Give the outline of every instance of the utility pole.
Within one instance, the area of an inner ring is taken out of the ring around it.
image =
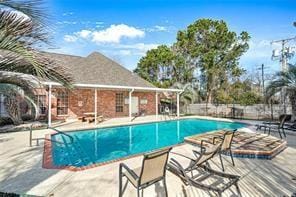
[[[291,55],[289,50],[286,46],[287,43],[293,40],[296,40],[296,36],[290,38],[278,40],[272,41],[271,44],[277,43],[281,43],[281,52],[280,56],[278,56],[274,53],[272,57],[272,59],[279,57],[279,59],[281,63],[281,71],[283,72],[287,72],[288,69],[287,64],[287,59],[292,56]],[[283,113],[287,114],[286,113],[286,88],[283,88],[281,92],[281,102],[283,106]]]
[[[264,64],[260,64],[262,65],[256,69],[261,71],[261,81],[260,86],[263,99],[263,112],[265,116],[265,109],[266,111],[265,106],[265,76],[264,78],[265,73],[264,71],[266,68]]]
[[[284,39],[272,41],[271,44],[277,43],[281,43],[281,52],[280,59],[282,70],[282,72],[286,72],[287,70],[287,59],[289,56],[289,52],[286,47],[286,44],[291,41],[296,40],[296,35],[295,37]],[[273,59],[274,58],[277,56],[273,55]]]
[[[261,74],[261,83],[263,83],[259,85],[261,86],[260,89],[261,87],[261,91],[263,98],[265,95],[265,72],[264,70],[269,67],[267,67],[263,64],[262,64],[256,69],[259,70],[260,70]]]
[[[264,64],[261,65],[262,75],[261,74],[262,78],[262,90],[263,96],[265,96],[265,92],[264,79]]]

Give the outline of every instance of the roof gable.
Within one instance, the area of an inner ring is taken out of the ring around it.
[[[68,68],[74,79],[74,82],[78,84],[93,84],[106,85],[123,86],[146,87],[155,87],[150,83],[140,77],[136,74],[130,71],[122,66],[116,62],[98,52],[94,52],[87,56],[88,57],[83,57],[68,55],[52,53],[47,53],[48,57],[53,59],[64,66]]]

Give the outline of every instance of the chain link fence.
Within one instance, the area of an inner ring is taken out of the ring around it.
[[[273,119],[278,119],[279,115],[284,113],[284,111],[282,105],[276,104],[272,105],[272,107],[269,105],[259,104],[248,106],[244,106],[237,104],[221,104],[217,105],[211,104],[206,105],[206,103],[201,103],[197,104],[191,104],[186,107],[188,108],[184,110],[186,114],[191,114],[203,116],[223,117],[227,118],[248,119],[258,120]],[[288,105],[286,108],[286,114],[291,114],[291,106]]]

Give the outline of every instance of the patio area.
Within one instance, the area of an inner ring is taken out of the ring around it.
[[[248,158],[252,158],[271,159],[277,155],[286,148],[286,144],[287,144],[286,140],[281,139],[265,134],[256,133],[248,132],[236,131],[233,138],[232,145],[232,152],[233,156],[237,157]],[[204,134],[195,135],[187,137],[184,140],[189,143],[200,146],[203,140],[211,142],[216,138],[222,139],[226,131],[222,130],[218,130],[213,132],[209,132]]]
[[[74,172],[66,170],[48,169],[42,169],[43,151],[43,145],[37,146],[29,147],[28,132],[16,132],[14,133],[6,133],[0,134],[0,191],[41,196],[88,196],[92,195],[101,196],[118,196],[118,171],[120,162],[116,162],[109,164],[82,171]],[[291,196],[293,192],[296,192],[296,170],[295,165],[296,161],[295,154],[296,156],[295,142],[296,135],[292,133],[287,133],[288,147],[271,160],[242,158],[234,158],[236,166],[233,168],[229,156],[224,156],[226,162],[224,162],[227,173],[235,174],[241,176],[239,183],[240,188],[243,196]],[[203,190],[190,187],[183,185],[179,178],[168,171],[167,178],[168,195],[171,196],[213,196],[213,193],[208,193]],[[61,130],[69,130],[95,127],[92,124],[83,124],[76,122],[68,122],[58,127]],[[144,196],[163,196],[164,192],[162,184],[157,184],[144,190]],[[192,154],[192,149],[199,149],[189,144],[183,144],[173,148],[173,152],[184,154],[188,156]],[[122,161],[132,168],[141,167],[142,155]],[[126,118],[106,121],[96,126],[97,127],[127,124]],[[130,183],[125,187],[124,196],[136,196],[136,191]],[[132,123],[152,122],[156,120],[154,116],[140,117]],[[210,164],[212,168],[220,170],[220,165],[218,157],[215,157]],[[234,196],[236,193],[235,187],[225,192],[223,196]],[[51,132],[51,130],[34,131],[35,135],[42,136]],[[251,126],[241,130],[248,131],[256,129]],[[256,124],[256,121],[246,121],[247,123]],[[186,163],[182,160],[178,157],[179,162]],[[170,157],[175,157],[172,153]],[[164,117],[158,117],[159,120]]]

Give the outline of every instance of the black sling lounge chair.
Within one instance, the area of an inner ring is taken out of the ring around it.
[[[180,178],[185,185],[189,185],[193,187],[199,188],[207,191],[211,191],[215,192],[219,195],[217,196],[222,196],[222,193],[229,188],[234,185],[236,188],[239,197],[240,196],[241,196],[240,190],[238,184],[240,177],[236,175],[228,174],[223,172],[219,172],[210,168],[205,165],[200,165],[192,171],[188,171],[185,169],[183,167],[179,162],[172,158],[169,162],[168,165],[168,170]]]
[[[289,120],[290,119],[290,115],[284,115],[284,117],[280,120],[279,124],[265,124],[263,128],[263,126],[260,127],[260,129],[264,128],[264,134],[267,130],[269,136],[271,132],[278,132],[281,139],[282,139],[282,132],[285,138],[286,137],[285,128],[285,122]]]
[[[235,165],[232,153],[231,146],[233,139],[234,134],[236,130],[236,129],[233,131],[226,131],[223,136],[224,137],[214,137],[213,140],[213,144],[217,143],[218,142],[222,142],[220,150],[218,152],[222,168],[223,172],[224,171],[224,167],[222,158],[222,154],[227,154],[228,152],[230,156],[232,161],[233,166],[235,166]]]
[[[270,126],[276,126],[280,125],[283,120],[285,122],[283,123],[289,122],[291,120],[292,116],[288,114],[281,114],[279,117],[279,121],[275,122],[277,121],[266,121],[260,124],[254,125],[256,126],[256,130],[263,130],[264,128],[264,134]]]
[[[122,195],[122,178],[125,177],[128,179],[137,190],[137,196],[139,197],[140,195],[140,190],[142,190],[147,187],[160,181],[163,181],[165,192],[166,197],[167,195],[166,181],[165,177],[166,173],[166,167],[170,150],[171,150],[171,148],[168,148],[149,153],[144,155],[144,158],[142,163],[142,167],[135,169],[131,169],[123,163],[120,164],[119,173],[119,197],[123,196]],[[124,169],[125,171],[122,170]]]

